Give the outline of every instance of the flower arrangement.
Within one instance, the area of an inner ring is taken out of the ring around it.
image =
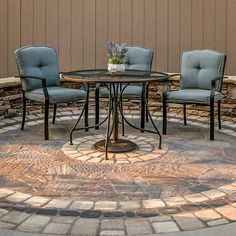
[[[123,60],[125,56],[125,54],[128,50],[129,49],[125,47],[126,45],[126,43],[124,43],[118,44],[111,41],[109,41],[107,42],[108,48],[108,55],[107,53],[108,60],[108,64],[123,64]]]

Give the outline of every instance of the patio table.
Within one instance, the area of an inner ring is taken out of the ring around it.
[[[122,105],[122,97],[123,93],[128,85],[134,83],[141,83],[145,85],[151,82],[160,81],[164,81],[168,79],[169,75],[161,72],[151,71],[125,70],[127,71],[120,73],[111,73],[104,69],[96,69],[92,70],[84,70],[62,73],[64,80],[73,82],[78,83],[82,83],[86,84],[87,96],[81,113],[78,119],[73,127],[70,132],[70,144],[73,145],[73,140],[72,136],[74,131],[79,130],[93,128],[101,125],[107,121],[106,139],[97,141],[94,145],[94,148],[99,151],[105,152],[105,158],[108,159],[108,153],[118,153],[129,152],[134,150],[138,148],[137,144],[130,140],[124,139],[119,139],[119,113],[123,120],[131,127],[141,131],[146,132],[157,134],[159,137],[159,147],[161,149],[162,137],[152,118],[150,113],[148,109],[147,100],[146,103],[146,108],[152,125],[154,129],[144,129],[140,128],[135,125],[125,117],[123,112]],[[96,125],[79,128],[78,129],[78,125],[80,121],[88,103],[89,97],[89,88],[91,84],[101,83],[108,89],[109,93],[109,102],[108,115],[103,121]]]

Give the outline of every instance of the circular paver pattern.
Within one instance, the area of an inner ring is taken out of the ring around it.
[[[103,151],[102,153],[94,149],[93,145],[100,139],[105,139],[105,135],[95,135],[91,136],[87,136],[82,138],[78,138],[73,140],[73,145],[70,145],[70,143],[67,143],[61,147],[64,154],[70,157],[83,162],[96,163],[101,163],[105,164],[109,163],[120,164],[129,164],[141,162],[148,161],[160,158],[162,155],[166,154],[168,150],[167,146],[163,145],[162,149],[158,149],[159,140],[157,139],[145,137],[146,136],[140,137],[133,135],[126,135],[126,140],[135,140],[135,142],[138,146],[138,149],[134,151],[126,153],[121,153],[113,154],[109,153],[108,156],[109,160],[105,160]]]
[[[38,221],[41,214],[45,221],[37,232],[53,234],[58,222],[63,223],[60,234],[64,235],[73,234],[76,230],[76,224],[80,225],[80,230],[89,230],[83,228],[84,222],[90,222],[89,218],[97,218],[91,221],[96,223],[93,229],[101,235],[120,235],[131,234],[136,225],[145,225],[146,232],[141,231],[136,234],[159,233],[166,232],[167,227],[171,232],[182,230],[193,230],[228,223],[236,220],[236,202],[235,137],[235,124],[228,123],[221,132],[216,132],[216,140],[212,142],[208,140],[208,127],[204,118],[196,117],[190,117],[189,126],[184,127],[181,120],[175,115],[169,121],[169,135],[164,136],[164,144],[161,150],[156,148],[158,141],[155,136],[147,134],[140,134],[127,128],[127,138],[137,141],[141,149],[124,155],[118,154],[109,156],[109,162],[103,159],[104,154],[95,151],[92,147],[94,142],[103,137],[104,127],[97,131],[91,129],[89,133],[79,132],[75,135],[74,146],[69,145],[65,136],[68,132],[76,117],[72,112],[66,112],[59,115],[58,123],[50,128],[51,134],[51,141],[42,141],[43,136],[41,115],[28,117],[27,127],[24,132],[19,131],[19,118],[7,119],[0,122],[0,166],[1,170],[0,209],[0,227],[16,229],[22,231],[35,232],[29,225]],[[109,218],[121,218],[123,226],[117,227],[118,221],[114,223],[114,227],[108,227],[103,226]],[[149,217],[141,219],[128,220],[132,217]],[[154,117],[155,121],[159,122],[160,118]],[[20,217],[21,221],[16,221]]]

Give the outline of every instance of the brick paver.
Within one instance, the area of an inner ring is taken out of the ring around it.
[[[229,223],[229,221],[225,219],[217,219],[219,220],[215,220],[209,221],[208,220],[207,225],[211,226],[211,227],[225,224]]]
[[[33,232],[37,233],[41,231],[46,225],[50,220],[50,218],[49,216],[33,215],[32,215],[25,221],[20,225],[17,228],[18,230],[28,232]]]
[[[34,196],[29,199],[25,201],[25,203],[30,204],[30,205],[39,207],[44,205],[45,204],[49,201],[50,201],[50,198],[41,197],[35,196]]]
[[[100,231],[102,232],[98,235],[103,236],[125,236],[125,232],[120,230],[116,230],[110,231],[112,230],[105,230],[107,231],[103,230],[105,231]]]
[[[6,222],[9,223],[18,224],[22,222],[28,217],[29,217],[29,214],[17,211],[12,211],[2,217],[1,220],[2,222]]]
[[[80,236],[96,236],[98,232],[99,220],[95,219],[80,219],[76,221],[71,231],[72,236],[73,235]]]
[[[56,223],[50,223],[44,228],[43,233],[50,234],[60,235],[63,234],[67,234],[71,226],[70,224]]]
[[[191,213],[184,213],[173,216],[179,225],[183,230],[194,230],[201,229],[205,227],[203,223],[195,216]]]
[[[127,219],[125,223],[127,223],[126,224],[128,235],[138,235],[147,234],[151,234],[153,233],[152,228],[150,224],[147,219]]]
[[[101,230],[124,230],[125,228],[125,223],[123,219],[104,219],[106,220],[102,220],[101,225]]]
[[[46,206],[46,207],[53,208],[66,208],[70,205],[72,201],[64,200],[54,199],[50,201]]]
[[[214,211],[215,210],[209,209],[205,209],[207,210],[203,210],[195,212],[195,215],[202,220],[205,221],[215,220],[221,218],[221,215]]]
[[[74,209],[77,210],[75,209],[87,210],[92,209],[94,206],[94,202],[88,201],[75,201],[71,204],[70,209]]]
[[[143,200],[143,206],[146,208],[154,208],[165,207],[165,203],[160,199],[152,199],[148,200]]]
[[[157,223],[153,223],[153,226],[157,234],[158,233],[163,233],[174,232],[178,232],[179,230],[179,229],[176,224],[175,222],[155,222]]]
[[[117,202],[113,201],[114,202],[110,201],[99,201],[95,203],[95,209],[102,210],[115,210],[117,207]]]
[[[236,220],[236,208],[232,206],[228,205],[226,206],[220,207],[215,209],[216,211],[220,213],[226,218],[232,220]]]

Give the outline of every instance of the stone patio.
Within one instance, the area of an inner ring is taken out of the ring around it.
[[[153,135],[140,133],[130,128],[125,128],[128,139],[136,140],[140,147],[139,150],[125,154],[109,155],[109,161],[104,161],[104,154],[97,152],[93,149],[93,143],[97,140],[104,137],[106,125],[97,131],[93,130],[86,132],[82,131],[75,133],[74,146],[68,145],[68,133],[78,115],[78,111],[59,113],[56,124],[50,127],[51,140],[43,141],[43,125],[42,114],[28,116],[25,131],[20,131],[20,117],[0,120],[0,166],[1,170],[0,185],[0,228],[53,235],[144,235],[193,230],[201,229],[236,222],[236,171],[235,167],[236,137],[236,124],[229,122],[223,122],[223,130],[216,132],[216,141],[208,141],[208,119],[191,115],[188,120],[188,126],[183,126],[182,115],[171,114],[169,120],[168,135],[163,137],[163,146],[161,150],[157,149],[158,137]],[[152,115],[160,128],[161,126],[161,114],[156,112]],[[137,115],[132,113],[128,116],[138,123]],[[91,123],[94,117],[91,113]]]

